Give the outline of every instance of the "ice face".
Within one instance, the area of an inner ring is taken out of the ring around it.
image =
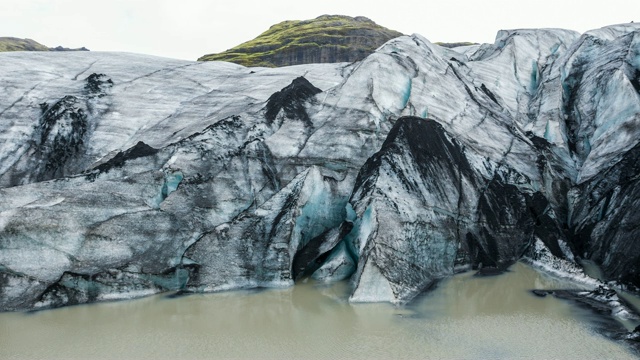
[[[362,266],[362,270],[359,271],[358,281],[356,287],[356,289],[349,299],[350,302],[397,302],[396,297],[387,279],[382,274],[376,264],[373,262],[365,262]]]
[[[128,149],[140,140],[157,149],[187,137],[220,120],[253,107],[260,108],[264,100],[302,74],[324,90],[342,81],[340,70],[344,65],[337,64],[279,69],[261,69],[251,70],[229,63],[190,62],[130,54],[88,52],[83,54],[51,53],[52,56],[4,54],[0,71],[7,96],[0,100],[0,113],[5,117],[14,119],[11,124],[3,123],[0,127],[3,141],[0,145],[2,171],[0,181],[4,186],[15,185],[11,177],[23,174],[30,165],[20,158],[34,151],[24,141],[37,135],[31,120],[41,117],[42,111],[40,104],[50,104],[72,95],[84,109],[88,124],[83,139],[82,154],[73,160],[86,168],[114,151]],[[87,87],[92,74],[102,74],[113,83],[103,96],[96,97]],[[9,74],[18,72],[24,73],[18,79]]]
[[[606,277],[628,283],[638,283],[637,244],[632,240],[639,194],[635,179],[638,137],[640,49],[637,24],[626,24],[583,33],[554,29],[522,29],[499,32],[495,43],[450,50],[433,44],[420,35],[403,36],[389,41],[368,58],[353,64],[313,64],[274,69],[248,68],[227,63],[200,63],[118,53],[0,53],[0,78],[4,95],[0,100],[0,309],[31,309],[40,298],[42,307],[131,296],[184,288],[195,292],[264,286],[291,286],[294,268],[315,269],[314,277],[328,281],[353,277],[353,301],[408,301],[431,283],[459,268],[505,267],[517,259],[539,239],[554,256],[570,263],[586,255],[602,266]]]
[[[325,282],[332,282],[341,281],[349,278],[356,270],[356,265],[344,241],[342,241],[334,248],[329,256],[320,268],[315,271],[312,276],[313,279]]]

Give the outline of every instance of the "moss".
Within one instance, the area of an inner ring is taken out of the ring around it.
[[[219,54],[210,54],[197,59],[201,61],[228,61],[247,66],[263,66],[267,64],[274,66],[293,65],[283,60],[292,52],[308,49],[308,50],[330,48],[347,54],[353,49],[353,60],[359,60],[363,53],[370,53],[385,42],[403,34],[385,28],[366,18],[360,17],[353,18],[339,15],[324,15],[315,19],[302,21],[296,20],[282,22],[271,27],[256,38]]]
[[[10,37],[0,37],[0,52],[17,51],[48,51],[49,49],[45,46],[33,40],[29,39],[22,39]]]

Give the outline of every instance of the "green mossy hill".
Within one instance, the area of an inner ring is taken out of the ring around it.
[[[10,37],[0,37],[0,52],[23,51],[88,51],[90,50],[84,47],[74,49],[58,46],[54,48],[50,48],[35,41],[30,39],[25,39]]]
[[[274,67],[314,63],[351,62],[361,60],[387,41],[404,34],[378,25],[368,18],[336,15],[324,15],[312,20],[297,21],[285,21],[275,25],[254,39],[221,53],[202,56],[198,61],[227,61],[246,66],[257,66]]]
[[[0,52],[15,51],[49,51],[49,48],[33,40],[29,39],[24,39],[9,37],[0,37]]]

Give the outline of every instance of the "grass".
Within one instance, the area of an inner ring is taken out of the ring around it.
[[[209,54],[197,59],[201,61],[211,61],[216,60],[234,62],[246,66],[277,66],[275,57],[279,54],[306,49],[329,47],[345,51],[352,49],[356,52],[363,51],[370,53],[383,43],[392,38],[403,35],[401,33],[385,28],[368,19],[361,17],[354,18],[337,15],[324,15],[312,20],[297,21],[285,21],[275,25],[254,39],[218,54]]]
[[[0,52],[15,51],[49,51],[49,48],[33,40],[29,39],[22,39],[10,37],[0,37]]]

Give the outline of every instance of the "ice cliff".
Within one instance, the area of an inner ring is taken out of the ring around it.
[[[0,310],[28,310],[180,290],[190,292],[293,285],[296,280],[310,276],[321,281],[351,280],[351,301],[387,301],[404,304],[442,278],[467,269],[498,273],[523,257],[576,266],[585,258],[600,266],[606,279],[622,286],[640,287],[640,29],[635,23],[582,33],[553,29],[499,31],[495,43],[449,49],[435,45],[417,34],[392,39],[367,58],[355,63],[300,65],[275,69],[246,67],[223,62],[190,62],[121,53],[0,53]]]

